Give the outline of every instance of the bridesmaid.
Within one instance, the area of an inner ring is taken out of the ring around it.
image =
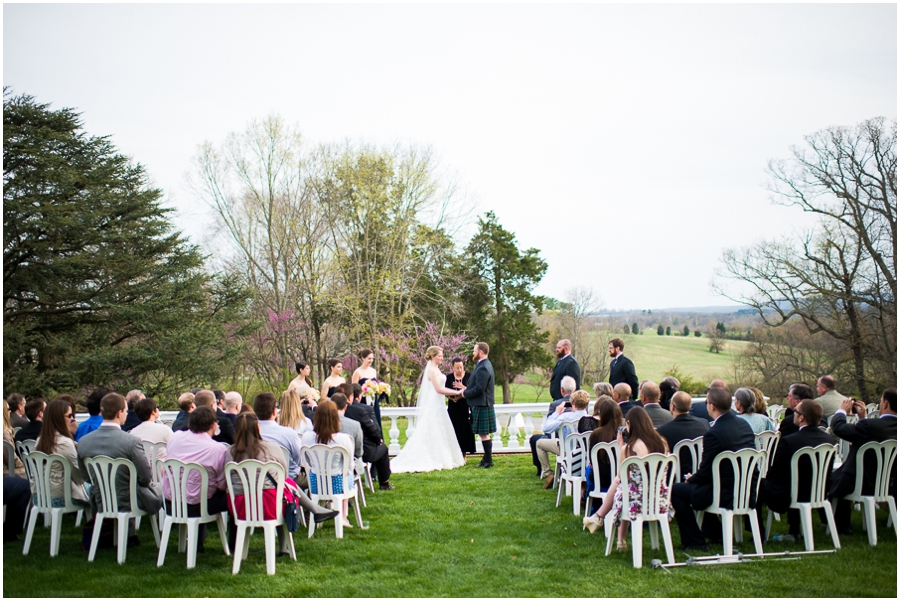
[[[377,373],[375,369],[372,365],[374,361],[374,354],[372,350],[366,348],[361,350],[358,356],[361,360],[361,364],[353,373],[351,377],[351,383],[362,385],[368,380],[377,380]],[[375,395],[374,408],[376,424],[381,428],[381,422],[380,405],[381,395]]]
[[[321,399],[329,399],[337,390],[337,386],[346,382],[346,379],[341,375],[343,370],[342,362],[337,359],[329,359],[328,364],[331,374],[331,375],[323,381],[321,389]]]
[[[470,409],[468,403],[462,395],[447,397],[449,402],[447,411],[463,455],[476,452],[474,437],[471,425]],[[452,361],[452,372],[446,376],[445,388],[455,389],[454,383],[459,383],[465,388],[468,384],[470,373],[465,371],[463,358],[457,357]]]
[[[296,362],[296,370],[298,375],[291,382],[288,387],[288,390],[293,390],[298,391],[301,386],[305,384],[307,386],[311,388],[314,386],[310,377],[311,369],[310,365],[306,362],[301,360],[301,361]]]

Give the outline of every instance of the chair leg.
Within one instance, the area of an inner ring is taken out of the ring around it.
[[[274,575],[275,573],[276,543],[277,545],[275,526],[267,523],[263,528],[264,532],[267,575]]]
[[[659,525],[662,532],[662,537],[664,542],[668,563],[675,563],[675,559],[671,534],[669,524],[667,519],[664,518],[659,521]]]
[[[659,549],[659,539],[658,526],[656,521],[648,522],[648,526],[650,534],[651,545],[651,549]]]
[[[874,497],[863,497],[863,523],[868,525],[868,538],[870,546],[876,546],[877,542],[876,521],[876,505]]]
[[[824,505],[825,512],[835,549],[841,549],[839,535],[837,531],[834,515],[830,504],[826,503]],[[812,530],[811,523],[811,510],[807,510],[809,511],[810,532]],[[812,541],[810,536],[809,550],[812,550]],[[872,527],[872,531],[874,534],[874,521]]]
[[[727,511],[721,515],[722,523],[722,530],[724,555],[728,556],[733,554],[733,533],[734,521],[733,514],[729,511]]]
[[[798,505],[797,509],[799,510],[801,521],[801,526],[805,544],[805,551],[812,551],[814,548],[814,535],[812,525],[812,514],[809,504],[803,503]]]
[[[363,529],[363,524],[361,516],[361,511],[359,505],[358,499],[350,499],[353,503],[357,525],[358,529]]]
[[[229,557],[230,553],[228,543],[227,528],[228,514],[227,512],[222,512],[217,515],[217,524],[221,541],[225,555]]]
[[[560,484],[557,488],[557,494],[556,507],[560,507],[561,501],[564,486]],[[553,481],[556,483],[556,480]]]
[[[763,554],[763,548],[761,535],[759,527],[757,510],[753,509],[750,514],[751,528],[756,554]],[[742,528],[742,525],[738,525],[738,528]]]
[[[149,519],[151,524],[151,528],[153,533],[156,546],[159,547],[160,541],[160,534],[157,516],[155,515],[150,515]]]
[[[767,517],[765,533],[765,540],[768,541],[770,537],[770,533],[773,521],[773,515],[778,515],[769,508]],[[780,522],[780,516],[778,516],[779,520]]]
[[[128,518],[124,516],[117,518],[118,526],[117,541],[118,539],[117,560],[119,564],[124,564],[126,560],[127,550],[128,526]],[[137,524],[135,528],[137,529]]]
[[[23,555],[27,555],[29,553],[34,531],[39,514],[38,508],[32,506],[30,509],[30,513],[28,523],[28,527],[26,532],[26,536],[23,548]],[[99,531],[95,531],[96,535]]]
[[[167,550],[169,538],[171,533],[172,521],[170,520],[166,520],[163,526],[163,530],[160,543],[158,555],[157,567],[161,567],[163,566]]]
[[[75,524],[76,528],[80,526],[82,519],[84,511],[79,509],[76,515],[76,519]]]
[[[614,516],[611,511],[604,519],[604,528],[607,540],[605,555],[610,556],[614,536],[615,536]]]
[[[896,514],[897,510],[895,501],[893,497],[888,497],[887,501],[889,513],[887,525],[889,529],[893,524],[895,531],[895,536],[897,534],[896,519]]]
[[[316,525],[313,513],[310,511],[310,516],[308,522],[307,529],[308,527],[308,538],[311,539],[314,534],[316,529]]]
[[[639,518],[631,523],[631,534],[633,551],[633,568],[642,568],[642,550],[643,520]]]
[[[233,565],[232,574],[238,574],[244,554],[246,532],[247,528],[241,524],[237,524],[237,532]]]
[[[51,509],[51,528],[50,551],[50,556],[55,557],[59,551],[62,520],[62,509]]]
[[[741,516],[735,514],[733,522],[735,541],[739,543],[743,543],[743,521]]]
[[[178,528],[178,553],[185,553],[187,549],[187,525],[184,523],[179,523]]]
[[[581,481],[576,481],[573,485],[573,515],[580,515],[581,503]]]
[[[197,547],[199,536],[199,520],[191,520],[186,524],[187,528],[187,569],[193,569],[196,565]]]
[[[98,543],[103,520],[104,518],[98,514],[95,519],[94,529],[91,542],[91,546],[89,551],[88,560],[89,562],[93,562],[96,552]]]
[[[339,500],[334,503],[334,508],[338,511],[338,515],[334,518],[335,528],[335,532],[336,538],[343,538],[343,521],[346,517],[343,512],[343,503]]]

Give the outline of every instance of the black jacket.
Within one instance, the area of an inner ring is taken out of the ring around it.
[[[563,377],[570,376],[575,379],[576,386],[574,390],[579,390],[581,386],[581,379],[580,366],[571,354],[560,359],[554,367],[550,383],[550,391],[551,399],[555,400],[562,397],[561,384]]]
[[[682,440],[693,439],[704,435],[709,429],[709,421],[688,414],[676,415],[673,420],[660,426],[657,431],[667,442],[670,453],[674,449],[675,445]],[[690,452],[686,449],[682,449],[680,455],[681,477],[688,473],[693,473],[698,466],[692,465]]]
[[[791,461],[797,451],[805,447],[814,447],[824,444],[834,445],[834,439],[824,431],[817,427],[807,426],[788,436],[783,436],[779,442],[774,459],[766,477],[766,487],[769,498],[768,504],[772,506],[781,506],[785,508],[789,505],[791,486]],[[809,460],[801,460],[798,466],[798,500],[802,502],[809,501],[810,496],[811,472],[811,466]],[[828,472],[832,471],[829,466]]]
[[[621,355],[611,363],[610,370],[609,383],[613,386],[623,382],[628,384],[631,388],[631,399],[636,400],[639,384],[636,374],[635,367],[632,361],[624,355]]]
[[[691,504],[694,509],[701,510],[711,505],[713,501],[713,475],[712,464],[718,454],[725,451],[736,451],[746,448],[755,448],[755,437],[752,429],[748,423],[731,412],[726,412],[717,419],[714,424],[703,436],[703,450],[700,466],[687,482],[692,486],[691,497]],[[733,500],[733,492],[734,474],[730,463],[723,463],[720,470],[721,496],[720,502],[722,507],[731,507]]]
[[[856,458],[859,447],[869,442],[880,442],[897,439],[897,418],[893,415],[859,420],[856,424],[848,424],[844,413],[835,413],[831,425],[832,430],[835,435],[851,443],[850,449],[847,460],[835,473],[835,479],[830,495],[837,497],[841,497],[852,492],[855,486],[856,472]],[[868,453],[864,459],[864,474],[862,494],[872,494],[875,485],[874,478],[876,459],[873,453]]]

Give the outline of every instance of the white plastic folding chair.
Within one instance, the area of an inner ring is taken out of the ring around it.
[[[623,503],[619,519],[631,521],[633,564],[635,568],[642,568],[643,544],[643,522],[649,522],[651,549],[659,549],[657,526],[661,529],[668,562],[674,563],[674,553],[668,518],[672,489],[677,461],[674,455],[664,455],[660,453],[652,453],[642,457],[629,457],[623,460],[619,472],[622,490],[629,491],[632,476],[630,467],[635,467],[641,474],[642,491],[641,498],[641,512],[633,521],[630,516],[630,505],[627,501]],[[607,534],[606,556],[610,554],[615,533],[608,529]],[[609,514],[606,521],[612,522],[616,516]],[[629,493],[625,493],[626,500]]]
[[[24,464],[24,456],[33,451],[36,445],[36,439],[29,439],[22,441],[16,441],[16,449]]]
[[[32,484],[33,494],[23,551],[26,556],[29,552],[38,516],[40,514],[50,518],[51,535],[50,542],[50,556],[55,557],[59,551],[60,539],[63,515],[69,513],[76,513],[76,527],[80,524],[82,514],[85,506],[74,503],[71,493],[72,475],[72,467],[68,458],[55,454],[50,455],[37,451],[31,451],[24,459],[29,471],[33,475]],[[63,489],[63,507],[54,507],[52,501],[50,474],[55,463],[61,464],[63,472],[61,485]]]
[[[353,485],[354,481],[353,459],[346,449],[340,446],[329,446],[321,444],[301,447],[301,462],[307,472],[311,500],[315,503],[322,501],[331,501],[334,509],[342,514],[334,519],[336,538],[343,538],[343,520],[349,518],[343,514],[343,502],[346,498],[354,506],[357,525],[359,529],[363,527],[358,498],[358,487]],[[315,521],[310,518],[309,537],[315,529]]]
[[[560,480],[560,485],[558,489],[556,506],[559,507],[564,491],[566,495],[571,494],[573,498],[573,515],[580,515],[581,499],[581,488],[585,481],[584,474],[589,458],[587,446],[590,432],[582,433],[572,432],[561,440],[561,453],[564,457],[564,464],[561,471]]]
[[[766,461],[760,466],[760,478],[764,478],[774,459],[780,439],[781,433],[777,431],[765,431],[755,435],[755,444],[757,449],[766,452]]]
[[[230,499],[235,499],[235,481],[239,482],[243,491],[244,519],[237,519],[236,507],[231,507],[237,529],[237,533],[232,574],[238,574],[243,559],[247,557],[249,550],[249,538],[255,528],[262,528],[264,532],[267,575],[275,575],[276,544],[277,540],[276,529],[280,525],[287,540],[290,556],[296,562],[296,553],[292,534],[287,530],[283,513],[283,497],[285,485],[285,470],[279,462],[263,462],[256,460],[245,460],[239,463],[230,462],[225,465],[225,473]],[[265,519],[263,495],[267,481],[266,473],[275,472],[276,516],[270,519]]]
[[[157,516],[139,508],[137,496],[137,469],[130,460],[123,458],[114,459],[103,455],[84,459],[84,463],[89,473],[92,487],[98,490],[100,498],[100,509],[95,515],[95,523],[88,561],[92,562],[95,556],[103,519],[114,519],[118,531],[117,544],[117,560],[119,564],[125,563],[127,548],[128,520],[149,515],[156,545],[160,544]],[[117,491],[117,473],[122,469],[127,470],[129,485],[129,509],[120,509]],[[136,530],[140,523],[135,519]]]
[[[863,445],[858,449],[856,457],[856,480],[853,492],[843,498],[849,501],[863,503],[863,524],[868,534],[869,544],[873,546],[877,545],[876,522],[876,504],[881,503],[886,503],[889,511],[890,521],[894,526],[896,535],[897,514],[896,501],[889,493],[889,482],[893,474],[897,453],[897,440],[890,440],[882,442],[870,442]],[[873,477],[875,482],[875,487],[872,494],[862,495],[864,468],[864,458],[867,453],[874,454],[876,461]]]
[[[559,454],[556,456],[554,468],[554,476],[553,487],[555,488],[559,486],[560,479],[562,471],[565,467],[564,462],[564,446],[563,442],[565,437],[576,431],[577,419],[564,421],[557,430],[551,434],[551,439],[559,439]]]
[[[189,475],[193,471],[199,474],[200,480],[199,499],[207,499],[209,478],[206,468],[197,463],[186,463],[173,459],[160,462],[158,466],[163,478],[168,484],[171,498],[170,509],[166,514],[158,556],[157,566],[161,567],[164,562],[169,538],[173,524],[179,524],[178,538],[179,542],[178,547],[179,552],[186,551],[188,569],[196,567],[199,524],[217,522],[221,541],[225,555],[230,555],[227,537],[227,511],[209,515],[206,503],[200,503],[200,516],[193,517],[188,515],[188,495],[187,490]]]
[[[618,445],[615,441],[596,443],[590,453],[590,463],[592,470],[592,478],[594,485],[586,500],[584,517],[588,518],[591,508],[591,499],[605,500],[606,494],[611,494],[615,491],[601,491],[600,469],[609,470],[610,474],[610,482],[614,481],[618,473]],[[613,527],[612,520],[604,520],[605,536],[609,537]],[[602,456],[606,457],[608,464],[601,461]]]
[[[163,442],[154,443],[142,441],[143,449],[151,469],[153,484],[158,493],[162,495],[161,482],[161,472],[159,464],[161,460],[164,460],[166,455],[167,443]],[[164,525],[166,514],[164,508],[161,508],[158,517],[160,526]],[[139,528],[140,519],[139,517],[136,522]]]
[[[702,524],[703,514],[707,512],[722,515],[722,523],[724,555],[732,555],[734,539],[742,543],[743,529],[740,516],[749,515],[756,554],[763,554],[762,541],[756,509],[750,507],[751,499],[755,499],[759,485],[758,475],[767,459],[764,451],[748,448],[737,451],[725,451],[716,456],[712,464],[713,482],[713,501],[710,506],[698,512],[698,524]],[[720,474],[721,464],[726,461],[730,462],[733,472],[733,502],[731,508],[721,507],[721,496],[722,490]]]
[[[670,451],[676,458],[676,468],[675,481],[680,483],[683,469],[681,456],[684,449],[690,456],[692,474],[699,466],[703,450],[703,436],[691,439],[685,439],[678,442],[674,446]]]
[[[15,464],[16,452],[14,446],[6,440],[3,440],[4,457],[7,464],[8,474],[11,476],[15,475]]]

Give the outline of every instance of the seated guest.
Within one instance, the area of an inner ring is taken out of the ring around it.
[[[555,414],[558,407],[570,401],[570,395],[576,390],[576,382],[574,378],[570,376],[564,376],[561,381],[560,386],[562,397],[554,400],[550,403],[547,418],[551,417]],[[550,433],[546,432],[540,432],[532,435],[529,440],[532,454],[533,465],[535,466],[539,477],[543,477],[537,450],[537,442],[542,439],[550,439]],[[572,408],[564,408],[563,412],[569,412]]]
[[[346,409],[348,405],[347,397],[342,393],[336,392],[331,399],[338,411],[340,420],[340,432],[350,435],[354,442],[354,449],[353,454],[354,458],[358,460],[357,466],[364,468],[359,462],[362,462],[363,446],[363,436],[360,424],[354,420],[345,415]]]
[[[195,408],[195,398],[193,393],[188,392],[179,396],[177,403],[180,409],[172,425],[172,431],[182,431],[188,429],[189,415]]]
[[[788,513],[789,534],[796,538],[800,537],[801,525],[799,511],[795,509],[789,510],[792,483],[791,474],[791,462],[795,453],[802,448],[834,443],[833,438],[818,427],[823,414],[822,405],[811,399],[806,399],[797,405],[792,417],[798,427],[798,431],[782,438],[779,443],[766,478],[761,481],[757,499],[757,512],[762,532],[762,505],[766,506],[777,513]],[[809,502],[812,476],[809,458],[802,458],[798,465],[798,502]]]
[[[274,394],[266,392],[255,395],[253,406],[254,411],[259,421],[259,430],[263,439],[271,441],[288,450],[290,458],[287,475],[293,480],[297,481],[301,470],[300,457],[300,451],[301,445],[299,436],[295,430],[280,425],[276,422],[277,408],[277,401]]]
[[[623,415],[623,417],[627,417],[627,414],[630,409],[641,406],[638,402],[631,400],[632,389],[630,385],[624,382],[620,382],[614,386],[613,400],[618,404]]]
[[[602,404],[601,401],[606,400],[612,403],[612,398],[607,395],[598,396],[594,405],[592,415],[588,415],[579,419],[577,426],[577,431],[580,433],[596,430],[600,425],[600,421],[599,417]]]
[[[216,400],[213,391],[203,389],[197,392],[194,397],[194,403],[196,407],[206,406],[211,408],[216,412],[219,429],[213,439],[217,442],[232,444],[234,435],[234,426],[232,421],[225,416],[224,412],[216,408]]]
[[[345,416],[359,423],[363,433],[363,461],[372,464],[375,469],[372,477],[378,480],[380,490],[391,490],[395,488],[389,481],[391,474],[389,451],[383,440],[383,431],[376,423],[373,407],[359,402],[362,392],[361,385],[346,383],[338,387],[341,392],[347,399],[348,405],[345,411]]]
[[[73,396],[68,394],[60,394],[53,400],[60,400],[68,404],[72,411],[73,419],[68,423],[68,427],[73,438],[73,440],[78,427],[78,423],[74,417],[77,411],[76,403]]]
[[[662,425],[671,421],[673,418],[670,411],[663,409],[659,402],[661,394],[659,386],[655,383],[647,380],[641,388],[641,399],[643,407],[652,420],[654,427],[658,428]]]
[[[280,408],[277,421],[281,425],[295,430],[298,434],[302,434],[313,429],[312,421],[304,415],[301,398],[296,389],[289,389],[282,393],[280,400]]]
[[[557,432],[564,422],[576,423],[581,417],[587,416],[586,409],[590,399],[586,391],[574,391],[570,396],[573,411],[564,414],[566,409],[563,403],[558,405],[553,415],[546,419],[541,429],[547,435]],[[545,479],[544,488],[550,488],[553,484],[554,474],[550,467],[549,454],[559,455],[560,449],[560,439],[543,438],[537,441],[536,447],[539,463],[541,467],[541,476]]]
[[[17,432],[14,438],[16,442],[20,442],[28,440],[34,440],[38,438],[40,434],[42,426],[43,415],[46,405],[45,399],[41,398],[36,398],[27,402],[25,406],[25,413],[29,420],[29,424]]]
[[[808,399],[814,399],[814,395],[811,387],[803,383],[795,383],[790,386],[787,396],[788,406],[786,409],[779,427],[782,439],[789,435],[798,432],[799,428],[795,423],[793,418],[794,410],[801,401]]]
[[[897,440],[897,388],[888,388],[882,394],[879,405],[879,418],[866,418],[866,409],[864,403],[848,399],[843,400],[835,413],[831,423],[832,432],[840,438],[850,443],[850,450],[846,461],[833,473],[832,484],[828,494],[829,499],[837,499],[835,518],[837,529],[840,534],[850,534],[850,515],[851,503],[843,498],[854,491],[857,474],[856,470],[857,454],[860,447],[869,442],[883,442],[887,440]],[[877,468],[875,455],[871,452],[864,456],[862,494],[873,494],[875,486],[874,476]],[[855,410],[860,419],[856,424],[847,423],[847,414]],[[895,480],[893,480],[891,494],[896,497]]]
[[[722,451],[738,451],[745,448],[755,449],[755,439],[751,426],[731,411],[731,396],[728,389],[716,386],[709,389],[706,400],[706,409],[713,418],[713,424],[703,436],[703,451],[699,468],[685,481],[674,485],[672,491],[672,503],[681,534],[682,545],[687,550],[708,551],[707,538],[714,541],[721,538],[721,527],[715,514],[705,513],[702,532],[693,513],[710,506],[713,501],[713,474],[712,465],[716,456]],[[719,476],[721,488],[720,505],[731,508],[733,501],[734,473],[729,462],[721,465]]]
[[[846,397],[837,391],[835,379],[830,375],[823,375],[817,381],[817,391],[818,395],[815,400],[822,404],[824,413],[823,422],[827,424]]]
[[[174,433],[169,427],[158,421],[160,413],[158,406],[155,400],[151,398],[147,398],[137,401],[134,411],[137,416],[142,420],[140,424],[131,430],[130,434],[138,438],[143,442],[154,443],[168,443]],[[160,448],[156,457],[163,462],[167,458],[166,448]]]
[[[224,413],[227,418],[231,420],[234,425],[236,425],[236,420],[237,416],[240,412],[242,405],[242,396],[237,391],[230,391],[225,394],[224,403]]]
[[[122,429],[128,433],[142,422],[134,411],[135,404],[142,399],[146,398],[140,389],[135,389],[128,392],[125,398],[128,411],[126,417],[126,421]]]
[[[26,403],[23,395],[16,393],[12,393],[6,399],[9,412],[10,412],[11,423],[13,428],[19,428],[27,426],[29,421],[25,416],[24,408]]]
[[[103,389],[99,389],[90,393],[86,400],[86,406],[89,417],[78,426],[74,439],[77,443],[85,435],[97,429],[103,420],[100,414],[100,400],[110,391]]]
[[[611,399],[613,395],[613,386],[607,382],[598,382],[593,385],[593,389],[595,394],[595,398],[599,399],[603,395],[609,396]]]
[[[735,403],[739,417],[747,422],[755,434],[758,434],[765,431],[774,431],[775,429],[770,419],[764,414],[760,414],[756,413],[756,409],[757,399],[755,393],[749,388],[740,388],[734,393]]]
[[[226,449],[225,463],[242,461],[250,459],[265,462],[276,462],[281,464],[287,474],[290,468],[279,445],[274,442],[262,438],[260,434],[260,423],[254,412],[248,411],[239,414],[237,418],[234,444]],[[294,482],[293,491],[303,509],[312,513],[316,523],[324,522],[337,516],[339,512],[329,510],[311,501]],[[275,504],[279,501],[274,498],[276,485],[267,477],[264,485],[264,518],[275,519]],[[229,500],[229,509],[233,515],[237,512],[238,517],[244,518],[243,488],[240,479],[234,475],[232,482],[235,498]],[[233,551],[234,544],[232,531],[236,530],[233,519],[229,523],[231,546]],[[273,498],[269,503],[265,502],[267,494]],[[286,485],[294,480],[286,476]],[[277,474],[270,471],[273,480]]]
[[[9,459],[6,446],[4,444],[3,465],[3,474],[6,476],[12,476],[20,478],[24,478],[26,474],[24,465],[16,452],[13,450],[14,462],[14,474],[8,473]],[[10,418],[10,412],[7,404],[4,408],[3,435],[3,440],[8,443],[15,449],[15,444],[12,424]]]
[[[126,418],[126,405],[124,397],[115,393],[108,393],[101,401],[101,414],[103,422],[98,429],[84,436],[79,442],[77,451],[79,471],[89,480],[91,475],[84,462],[85,459],[103,455],[113,459],[122,458],[128,459],[134,464],[138,488],[137,499],[139,508],[151,514],[157,513],[162,505],[162,499],[152,487],[152,471],[139,439],[120,429]],[[131,510],[130,502],[129,479],[126,470],[120,468],[116,476],[119,509],[125,511]],[[99,486],[91,486],[89,493],[92,507],[95,511],[102,506]],[[134,520],[129,520],[129,547],[140,545],[134,529]]]
[[[616,440],[618,428],[625,425],[619,406],[607,395],[600,395],[595,404],[595,412],[599,425],[592,431],[588,441],[588,449],[589,455],[596,444],[610,442]],[[598,457],[600,463],[599,472],[601,491],[608,491],[612,480],[611,466],[606,452],[601,452]],[[593,466],[587,466],[585,476],[587,484],[585,495],[593,490],[594,483],[591,471]],[[598,505],[595,510],[599,508],[599,499],[592,498]]]
[[[756,400],[754,407],[756,415],[757,414],[765,416],[767,415],[768,405],[765,399],[763,392],[758,388],[754,387],[750,387],[750,390],[755,394]]]
[[[219,427],[214,408],[207,406],[199,406],[189,415],[189,430],[176,432],[172,434],[167,447],[167,458],[179,460],[186,463],[196,463],[205,468],[208,474],[207,498],[201,499],[200,495],[201,475],[195,471],[189,473],[186,488],[189,516],[200,517],[202,509],[201,503],[206,503],[207,512],[213,515],[227,510],[226,489],[224,470],[226,451],[226,446],[213,440],[214,435]],[[167,514],[171,515],[171,485],[168,481],[167,473],[163,472],[162,487]],[[206,534],[206,524],[201,524],[198,539],[198,552],[202,551]]]
[[[661,395],[660,400],[660,405],[665,411],[670,411],[671,407],[671,400],[675,393],[679,391],[680,387],[680,383],[678,379],[672,376],[668,376],[662,380],[659,385]]]
[[[625,420],[628,433],[627,444],[621,432],[617,433],[620,461],[630,457],[643,457],[651,453],[668,453],[667,442],[657,433],[647,412],[641,406],[631,410]],[[642,511],[640,496],[643,489],[640,469],[633,465],[628,474],[630,489],[626,500],[621,481],[621,475],[617,475],[610,488],[614,490],[614,494],[607,494],[600,509],[593,515],[582,521],[592,534],[602,526],[604,518],[611,512],[613,517],[621,515],[623,506],[628,503],[629,519],[635,519]],[[630,521],[622,520],[618,529],[618,540],[617,549],[624,552],[627,548],[626,537]],[[668,490],[663,482],[659,495],[667,496]],[[666,511],[667,507],[661,506],[661,511]],[[634,491],[639,491],[635,499]]]
[[[334,402],[329,400],[323,400],[318,405],[314,417],[314,431],[308,431],[301,436],[301,442],[303,446],[312,446],[316,444],[322,444],[330,447],[339,446],[346,449],[352,461],[354,450],[354,442],[351,436],[340,431],[340,420],[337,408]],[[345,528],[352,527],[348,519],[349,499],[343,499],[341,517]],[[348,492],[354,488],[354,482],[351,477],[350,482],[341,482],[342,489],[335,492]],[[310,482],[311,490],[314,486],[314,482]]]
[[[692,403],[690,395],[680,390],[674,394],[671,400],[671,412],[673,420],[663,425],[658,428],[658,433],[666,439],[669,449],[673,449],[677,443],[683,440],[696,438],[702,436],[708,431],[710,426],[708,421],[689,414]],[[682,449],[680,453],[681,478],[692,472],[699,466],[693,466],[690,450]]]
[[[66,458],[71,464],[71,494],[73,501],[87,505],[89,498],[85,490],[83,476],[78,467],[77,446],[71,432],[71,423],[75,422],[74,412],[70,404],[61,400],[54,400],[47,405],[44,414],[44,425],[41,433],[36,442],[35,450],[43,453],[60,455]],[[54,507],[63,507],[65,503],[65,492],[63,488],[64,468],[59,462],[54,462],[51,466],[50,478],[51,484],[51,502]]]
[[[3,475],[3,498],[5,514],[3,525],[3,543],[19,541],[19,535],[23,532],[27,512],[32,496],[30,484],[27,479],[8,475]]]
[[[692,404],[690,414],[701,418],[707,420],[707,422],[711,422],[713,418],[710,415],[707,410],[707,402],[697,402]],[[728,390],[727,384],[722,379],[714,379],[708,387],[707,392],[713,388],[722,388]]]
[[[249,403],[241,403],[240,407],[238,411],[238,416],[248,413],[256,415],[253,408]]]

